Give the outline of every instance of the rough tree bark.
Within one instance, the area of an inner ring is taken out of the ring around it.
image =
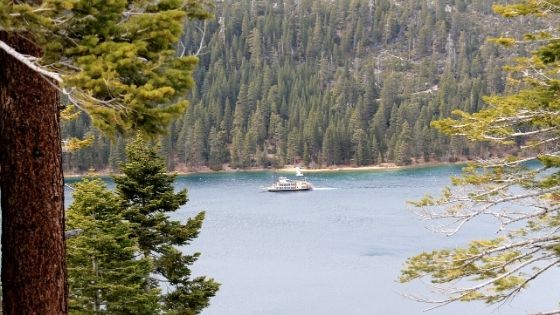
[[[63,177],[61,165],[61,147],[58,92],[47,80],[12,57],[0,50],[0,181],[2,220],[2,270],[3,314],[67,314],[67,291],[64,234]],[[0,39],[21,53],[38,57],[42,51],[28,36],[0,32]]]

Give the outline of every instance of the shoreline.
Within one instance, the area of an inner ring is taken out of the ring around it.
[[[439,166],[464,164],[469,161],[459,161],[457,162],[437,162],[419,163],[408,165],[399,166],[393,163],[384,163],[376,165],[362,166],[353,166],[347,165],[333,166],[325,168],[309,168],[293,165],[287,165],[281,168],[256,168],[236,169],[225,167],[223,169],[215,171],[207,167],[203,167],[196,169],[180,169],[168,173],[170,174],[175,174],[179,176],[183,176],[196,174],[221,173],[250,172],[266,172],[266,171],[282,173],[296,173],[296,167],[300,167],[301,171],[307,173],[328,173],[354,171],[376,171],[393,170],[410,169],[426,167],[434,167]],[[98,171],[80,173],[70,172],[65,172],[64,177],[67,178],[74,178],[88,176],[100,176],[123,175],[120,173],[104,170]]]

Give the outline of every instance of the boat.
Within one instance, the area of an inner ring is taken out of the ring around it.
[[[278,192],[299,191],[303,191],[312,190],[313,186],[307,179],[301,180],[293,180],[286,177],[280,177],[270,186],[266,188],[270,192]]]
[[[277,179],[271,186],[266,188],[270,192],[278,192],[299,191],[305,191],[313,189],[313,185],[304,177],[302,181],[301,179],[293,180],[282,176],[277,178]],[[302,177],[304,176],[299,167],[296,167],[296,177]]]

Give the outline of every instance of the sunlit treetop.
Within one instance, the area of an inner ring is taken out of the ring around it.
[[[501,5],[497,4],[493,5],[493,11],[505,17],[515,17],[525,15],[530,15],[545,16],[552,13],[558,13],[560,10],[560,1],[556,0],[526,0],[516,4]]]
[[[178,53],[177,43],[183,32],[185,19],[205,19],[211,17],[209,10],[212,6],[205,0],[172,0],[150,1],[100,0],[57,0],[18,2],[0,0],[0,30],[6,31],[12,36],[27,37],[42,47],[45,52],[40,60],[14,52],[10,54],[25,62],[52,80],[58,86],[69,101],[90,114],[98,127],[110,133],[121,132],[136,128],[151,134],[162,132],[169,121],[176,115],[184,110],[187,104],[184,98],[187,92],[193,85],[192,72],[197,62],[196,57]]]

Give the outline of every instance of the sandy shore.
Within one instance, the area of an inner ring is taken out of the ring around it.
[[[436,162],[431,162],[429,163],[420,163],[403,166],[398,166],[393,163],[385,163],[377,165],[363,166],[348,166],[350,165],[333,166],[325,168],[308,168],[300,166],[301,171],[305,173],[343,172],[346,171],[364,171],[389,170],[413,168],[460,164],[465,162],[452,163]],[[242,172],[251,172],[272,171],[282,173],[295,173],[297,165],[287,165],[282,168],[272,169],[274,168],[257,168],[235,169],[224,166],[224,169],[217,171],[212,170],[207,167],[202,167],[194,169],[188,169],[186,168],[178,169],[171,173],[179,175],[185,175],[201,173],[219,173]],[[65,172],[65,177],[80,177],[89,175],[94,176],[101,176],[120,175],[108,170],[101,170],[99,171],[87,172],[83,173]]]
[[[383,166],[379,165],[352,167],[354,166],[346,166],[323,168],[310,168],[300,167],[301,172],[311,173],[328,172],[351,171],[362,171],[375,170],[396,169],[403,168],[402,166],[398,166],[393,164],[389,165],[385,165]],[[287,166],[281,169],[277,169],[274,171],[285,173],[296,173],[296,166]]]

